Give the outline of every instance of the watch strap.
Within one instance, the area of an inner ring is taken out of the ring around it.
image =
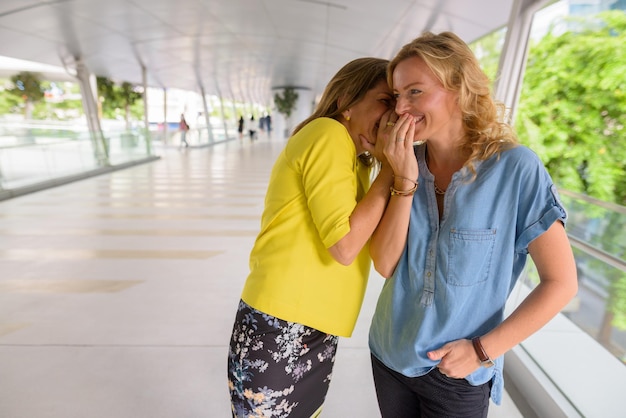
[[[493,365],[494,363],[485,351],[480,340],[480,337],[475,337],[471,340],[475,351],[481,363],[481,365],[488,367]]]

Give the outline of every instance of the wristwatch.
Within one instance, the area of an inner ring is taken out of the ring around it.
[[[480,361],[481,366],[488,368],[495,365],[494,361],[488,356],[483,347],[480,341],[480,337],[475,337],[471,340],[475,351]]]

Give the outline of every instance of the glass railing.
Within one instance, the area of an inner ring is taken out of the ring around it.
[[[198,128],[193,128],[188,131],[186,135],[186,140],[189,145],[198,147],[207,146],[233,139],[239,137],[235,127],[227,126],[225,130],[223,123],[215,123],[210,131],[205,126]],[[151,132],[153,141],[162,145],[177,146],[181,146],[181,138],[179,129],[170,129],[166,132],[160,127]]]
[[[565,315],[626,364],[626,207],[604,202],[582,195],[566,191],[561,191],[562,200],[569,212],[568,232],[576,260],[579,282],[578,307]]]
[[[568,212],[567,232],[573,249],[577,267],[579,288],[577,296],[563,312],[565,316],[604,347],[609,352],[626,364],[626,207],[597,200],[584,195],[560,189],[561,199]],[[529,273],[526,278],[531,288],[538,279],[531,262],[529,263]]]
[[[89,131],[85,123],[69,123],[49,121],[27,121],[0,121],[0,191],[9,191],[86,173],[106,167],[122,166],[129,163],[141,161],[153,156],[153,144],[160,146],[180,146],[180,132],[176,129],[163,130],[163,127],[152,126],[150,131],[135,128],[131,130],[121,129],[118,122],[108,122],[103,125],[103,137],[94,137]],[[238,137],[234,124],[225,126],[221,121],[215,121],[210,131],[205,127],[189,130],[186,138],[189,145],[198,147],[207,146]]]
[[[68,125],[50,122],[34,122],[26,124],[22,122],[18,124],[4,123],[0,125],[0,190],[10,190],[91,171],[104,167],[121,165],[142,160],[152,156],[151,143],[151,134],[146,135],[144,130],[107,130],[102,137],[93,137],[85,126]]]

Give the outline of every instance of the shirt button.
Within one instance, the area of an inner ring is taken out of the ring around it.
[[[431,272],[430,271],[426,273],[427,278],[428,277],[431,277]]]

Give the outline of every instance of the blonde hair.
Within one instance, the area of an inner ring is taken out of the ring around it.
[[[381,81],[385,81],[387,68],[389,61],[385,59],[369,57],[354,59],[342,67],[333,77],[327,85],[321,98],[312,115],[299,124],[294,130],[293,135],[301,129],[308,123],[317,118],[322,117],[329,117],[337,120],[341,114],[363,99],[367,92],[373,88]]]
[[[456,35],[450,32],[436,34],[426,32],[403,47],[389,64],[388,83],[392,85],[392,74],[399,62],[412,57],[420,57],[446,89],[458,93],[458,105],[462,115],[462,124],[465,134],[460,146],[461,150],[469,156],[465,164],[475,176],[475,162],[487,159],[503,150],[516,146],[518,143],[516,135],[511,126],[505,121],[506,110],[503,104],[494,100],[491,94],[490,81],[481,68],[477,59],[466,43]]]

